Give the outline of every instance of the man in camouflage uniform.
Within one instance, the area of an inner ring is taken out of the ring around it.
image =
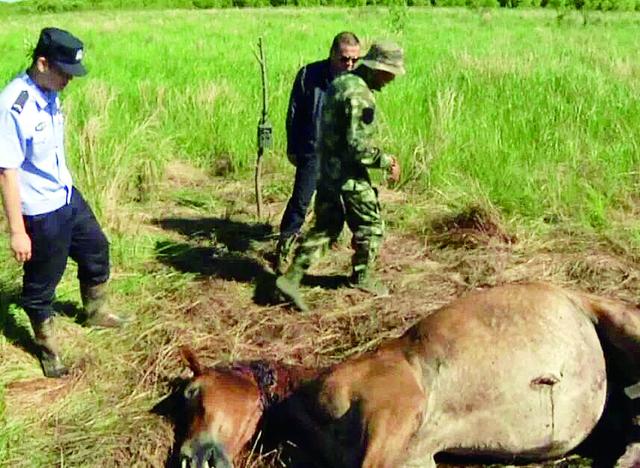
[[[297,249],[291,265],[284,275],[277,277],[276,287],[280,293],[302,311],[307,310],[298,288],[305,271],[325,252],[330,242],[338,237],[345,221],[353,233],[352,246],[355,252],[352,259],[353,271],[349,281],[351,286],[377,295],[388,295],[387,289],[373,277],[372,271],[383,236],[383,224],[376,190],[372,186],[367,168],[378,168],[388,170],[392,180],[397,181],[400,175],[400,167],[396,158],[383,152],[373,142],[376,127],[374,91],[378,91],[397,76],[404,74],[403,51],[398,45],[390,42],[380,42],[373,45],[354,71],[336,78],[328,89],[321,119],[317,148],[320,159],[320,168],[315,205],[316,223]]]
[[[292,191],[280,224],[280,233],[276,251],[275,268],[278,274],[282,274],[288,262],[292,248],[298,237],[305,220],[308,208],[316,188],[316,183],[319,161],[316,146],[321,113],[325,94],[331,82],[338,76],[353,69],[360,56],[360,41],[353,32],[344,31],[334,37],[328,58],[305,65],[297,73],[290,96],[286,122],[287,146],[288,159],[296,166],[295,178]]]

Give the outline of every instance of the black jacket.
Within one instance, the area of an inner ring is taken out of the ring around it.
[[[297,157],[306,154],[314,154],[322,105],[327,88],[333,79],[331,75],[329,58],[321,61],[314,62],[304,66],[298,72],[291,92],[286,122],[287,140],[287,154]]]

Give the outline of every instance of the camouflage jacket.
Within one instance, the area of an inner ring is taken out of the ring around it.
[[[375,106],[375,99],[372,91],[360,76],[349,73],[335,79],[327,90],[322,113],[317,150],[321,160],[318,186],[328,189],[339,190],[354,190],[359,183],[371,184],[367,168],[389,168],[393,159],[375,146],[374,139],[376,131]]]

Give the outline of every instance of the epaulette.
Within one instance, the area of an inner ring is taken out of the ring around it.
[[[21,113],[27,101],[29,96],[28,91],[24,90],[19,94],[19,95],[15,102],[14,102],[11,109],[19,114]]]

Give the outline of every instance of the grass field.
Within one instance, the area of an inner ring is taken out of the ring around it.
[[[170,421],[150,411],[170,390],[175,378],[188,376],[176,350],[188,342],[210,363],[237,358],[271,357],[307,364],[327,365],[401,332],[415,319],[466,290],[515,280],[546,279],[635,301],[640,293],[640,225],[638,219],[640,136],[640,16],[636,14],[594,14],[586,28],[577,13],[558,22],[555,11],[539,10],[392,9],[370,8],[173,11],[103,11],[34,16],[9,14],[1,19],[0,42],[3,46],[0,81],[4,83],[28,64],[26,56],[42,27],[52,25],[70,29],[86,42],[89,77],[72,82],[65,94],[68,148],[76,183],[91,201],[112,242],[115,304],[137,320],[123,332],[85,330],[73,321],[79,300],[73,264],[57,291],[64,359],[74,365],[71,377],[58,381],[44,379],[29,349],[27,318],[15,303],[20,284],[20,269],[8,256],[6,237],[0,237],[0,328],[0,465],[15,467],[165,466],[174,439]],[[351,291],[316,287],[324,275],[347,272],[348,239],[314,270],[305,290],[315,312],[302,317],[283,307],[261,305],[255,287],[269,271],[265,264],[294,173],[284,154],[284,115],[292,80],[299,65],[325,56],[333,34],[345,29],[357,32],[367,42],[376,37],[395,37],[406,49],[408,73],[379,94],[382,144],[401,159],[405,175],[399,187],[381,190],[389,233],[382,255],[382,273],[394,292],[392,299],[374,301]],[[266,40],[275,149],[266,156],[263,178],[267,218],[258,223],[254,215],[251,171],[255,156],[255,130],[260,110],[260,78],[253,52],[259,35]],[[269,466],[255,454],[243,466]]]

